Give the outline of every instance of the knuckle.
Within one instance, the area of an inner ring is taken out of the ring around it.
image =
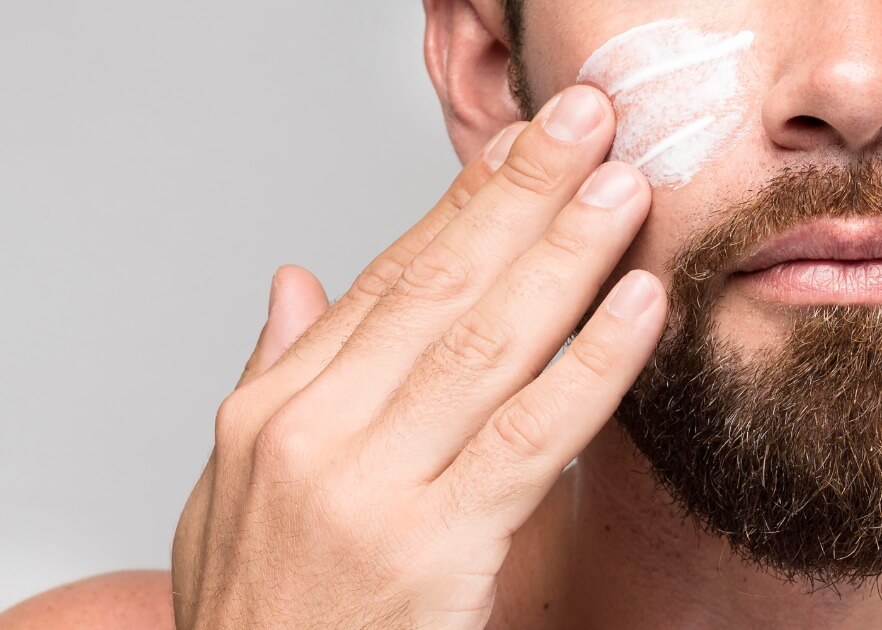
[[[503,321],[492,321],[486,316],[473,309],[456,320],[441,338],[441,348],[457,366],[471,368],[477,371],[484,371],[496,367],[501,363],[509,349],[511,335]]]
[[[582,233],[576,230],[569,230],[555,222],[549,227],[544,236],[544,240],[548,245],[553,253],[558,255],[566,261],[571,261],[575,259],[578,261],[584,260],[588,255],[590,249],[588,244]]]
[[[538,409],[533,405],[529,405],[519,398],[514,398],[511,402],[505,405],[494,417],[491,425],[497,438],[498,443],[508,452],[515,455],[519,458],[533,458],[545,453],[549,446],[552,422],[552,415],[549,410]]]
[[[268,471],[275,475],[282,471],[289,473],[296,470],[302,470],[315,454],[315,446],[309,438],[305,431],[298,430],[296,424],[289,419],[287,411],[278,413],[268,420],[257,434],[253,447],[253,461],[257,472]]]
[[[243,432],[243,425],[247,417],[247,404],[241,390],[237,390],[224,399],[218,409],[215,422],[215,441],[219,449],[227,450]]]
[[[546,195],[550,194],[558,189],[562,180],[562,173],[556,173],[549,168],[537,157],[519,153],[510,156],[508,160],[500,167],[499,172],[503,178],[518,189],[541,195]]]
[[[587,381],[596,382],[607,382],[613,373],[614,365],[610,352],[594,341],[578,338],[571,346],[569,351],[577,363],[579,370],[585,377]]]
[[[456,182],[450,189],[446,197],[451,211],[447,218],[451,218],[457,212],[461,211],[468,204],[472,197],[472,193],[460,182]]]
[[[358,275],[353,285],[354,292],[375,300],[383,296],[399,277],[403,268],[401,264],[393,258],[388,256],[380,256]]]
[[[445,301],[463,294],[468,288],[471,278],[471,266],[465,258],[448,247],[436,242],[418,255],[404,268],[394,288],[400,294],[410,297],[428,299],[434,301]]]

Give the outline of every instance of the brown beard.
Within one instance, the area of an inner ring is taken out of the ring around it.
[[[749,201],[725,212],[712,228],[693,237],[669,263],[671,315],[656,354],[621,403],[616,418],[651,465],[654,476],[664,489],[706,532],[726,537],[735,553],[775,575],[790,580],[807,580],[819,588],[843,582],[856,585],[882,574],[882,307],[837,305],[789,308],[792,324],[787,340],[770,345],[748,360],[737,342],[720,339],[712,316],[728,269],[752,248],[784,229],[813,218],[882,215],[882,186],[876,161],[864,160],[846,169],[788,171],[776,178]]]
[[[792,226],[819,217],[882,216],[882,160],[875,158],[860,158],[846,168],[788,170],[782,173],[746,202],[708,217],[712,226],[691,238],[666,265],[671,278],[669,321],[654,356],[623,400],[615,416],[647,461],[657,482],[704,531],[727,538],[733,551],[747,561],[785,580],[807,580],[814,588],[835,587],[841,583],[857,586],[882,576],[882,307],[837,305],[792,308],[788,338],[755,354],[763,360],[747,359],[737,343],[719,340],[712,315],[729,268],[758,244]],[[525,119],[533,118],[534,103],[518,46],[509,69],[515,98]],[[572,342],[603,299],[600,295],[571,336]]]

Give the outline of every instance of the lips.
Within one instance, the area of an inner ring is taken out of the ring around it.
[[[778,265],[800,261],[810,262],[851,261],[882,261],[882,217],[863,217],[846,219],[819,219],[792,229],[773,239],[735,265],[735,272],[754,273],[773,268]]]
[[[794,305],[856,304],[882,306],[882,218],[862,218],[844,219],[818,219],[787,231],[763,245],[736,264],[729,278],[730,288],[763,301]]]

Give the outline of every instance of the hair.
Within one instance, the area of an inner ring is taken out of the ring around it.
[[[725,274],[762,242],[812,220],[833,217],[882,217],[882,162],[868,156],[843,167],[786,169],[741,203],[709,210],[710,226],[696,230],[669,262],[671,317],[653,357],[624,398],[615,416],[650,464],[656,481],[703,530],[727,538],[732,551],[757,567],[787,580],[805,582],[811,590],[843,584],[858,586],[867,582],[882,590],[882,386],[882,311],[877,306],[848,304],[805,306],[789,311],[790,333],[750,353],[740,339],[717,328]]]
[[[501,0],[507,29],[511,53],[509,67],[509,82],[512,95],[519,107],[522,118],[528,120],[532,118],[534,114],[532,99],[527,83],[523,57],[524,36],[525,32],[523,14],[525,0]]]
[[[508,27],[510,39],[513,46],[519,46],[521,42],[522,31],[523,27],[523,4],[524,0],[501,0],[507,27]]]

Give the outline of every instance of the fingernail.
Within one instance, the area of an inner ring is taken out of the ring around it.
[[[599,166],[583,185],[579,193],[579,197],[584,203],[594,207],[611,208],[622,205],[634,196],[639,191],[639,185],[631,169],[625,163],[611,162]]]
[[[494,171],[498,170],[508,157],[512,146],[523,129],[523,125],[515,125],[504,130],[498,134],[497,138],[488,151],[486,160],[491,169]]]
[[[576,86],[567,89],[558,99],[547,118],[543,121],[543,127],[550,136],[559,140],[569,142],[575,142],[585,139],[597,126],[603,118],[604,110],[594,90],[583,86]]]
[[[632,319],[643,313],[652,305],[656,298],[656,288],[643,272],[631,271],[617,284],[613,291],[613,295],[607,306],[608,311],[617,317],[624,319]]]
[[[268,306],[268,318],[271,313],[273,306],[275,303],[278,287],[278,277],[275,273],[272,279],[271,289]]]

